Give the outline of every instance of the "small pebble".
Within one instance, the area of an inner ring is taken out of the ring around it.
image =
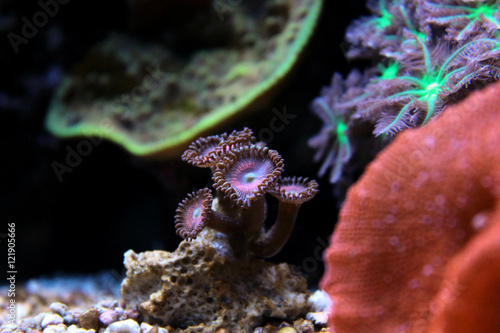
[[[113,310],[107,310],[102,313],[101,313],[99,317],[99,321],[105,326],[106,326],[116,321],[117,321],[121,314],[117,311]]]
[[[49,308],[53,313],[58,314],[63,317],[68,313],[68,306],[62,303],[58,302],[55,302],[51,304],[50,303]]]
[[[140,329],[142,333],[149,333],[150,331],[153,327],[153,326],[148,324],[144,322],[143,321],[140,325]]]
[[[43,331],[43,333],[65,333],[66,331],[66,326],[63,324],[59,324],[57,325],[50,325],[46,327]]]
[[[120,321],[112,323],[106,328],[105,333],[140,333],[140,329],[139,324],[135,321],[131,319],[126,319],[128,320]]]
[[[13,324],[9,324],[11,323],[4,325],[2,325],[3,330],[4,329],[9,329],[13,331],[17,329],[18,327],[17,325]]]
[[[328,317],[329,313],[325,311],[323,312],[311,312],[306,315],[306,319],[307,319],[315,323],[315,324],[326,325],[328,320]]]
[[[25,332],[26,332],[34,327],[41,326],[41,323],[45,316],[49,315],[51,313],[45,312],[41,312],[43,313],[40,313],[34,317],[23,318],[20,323],[19,326],[19,330]]]
[[[169,325],[169,329],[156,326],[152,326],[144,322],[140,324],[140,327],[141,333],[165,333],[174,332],[174,331]]]
[[[118,315],[118,316],[122,316],[124,314],[124,310],[120,307],[115,307],[114,310]]]
[[[125,310],[123,314],[123,320],[130,319],[132,319],[136,321],[138,320],[140,314],[137,310],[133,310],[129,309],[127,310]]]
[[[94,308],[90,308],[81,314],[79,318],[79,322],[81,327],[87,330],[92,329],[96,331],[99,329],[99,313],[98,309]]]
[[[284,327],[279,329],[278,333],[298,333],[298,332],[295,328],[291,327]]]
[[[51,313],[49,314],[47,314],[42,320],[40,326],[43,328],[45,328],[50,325],[56,325],[61,324],[63,323],[63,319],[60,315]]]
[[[77,327],[76,325],[72,325],[67,328],[67,333],[81,333],[85,332],[85,330]]]
[[[104,308],[108,308],[108,309],[112,308],[112,304],[113,304],[111,300],[103,300],[98,303],[98,306]]]
[[[68,326],[76,324],[78,324],[79,320],[79,314],[73,314],[75,313],[68,312],[63,318],[65,324]]]
[[[72,325],[68,327],[67,332],[68,333],[86,333],[90,331],[96,332],[94,330],[90,330],[88,331],[82,328],[78,328],[76,325]]]

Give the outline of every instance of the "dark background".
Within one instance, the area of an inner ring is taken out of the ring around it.
[[[211,178],[206,170],[193,168],[179,159],[160,163],[152,163],[138,159],[112,143],[102,142],[70,173],[64,174],[63,181],[59,182],[51,165],[54,160],[64,163],[68,146],[75,149],[79,140],[62,140],[54,137],[42,127],[48,104],[63,74],[79,60],[88,48],[114,30],[127,31],[129,11],[124,0],[92,1],[73,0],[59,7],[59,12],[15,53],[7,37],[8,32],[20,33],[23,17],[30,19],[41,7],[34,1],[3,0],[0,4],[0,216],[0,233],[7,233],[7,223],[16,222],[16,256],[17,278],[19,282],[35,277],[66,273],[92,273],[104,270],[122,271],[123,253],[130,248],[137,252],[155,249],[175,250],[181,239],[175,234],[174,217],[178,202],[194,189],[203,187]],[[279,151],[285,160],[285,174],[315,178],[320,165],[312,160],[314,152],[307,145],[307,140],[321,128],[321,121],[310,112],[309,105],[314,97],[318,96],[322,87],[329,84],[334,70],[344,74],[360,63],[349,63],[342,54],[345,29],[353,19],[367,13],[363,0],[341,1],[325,0],[326,4],[319,24],[303,61],[286,89],[272,101],[268,109],[228,126],[226,132],[248,126],[257,131],[268,126],[273,107],[282,110],[286,105],[288,113],[297,115],[283,131],[276,134],[269,146]],[[333,189],[326,178],[318,179],[321,192],[311,201],[302,206],[294,233],[283,250],[270,261],[296,264],[308,275],[310,284],[315,286],[322,274],[322,263],[315,258],[331,234],[337,217],[340,200],[331,194]],[[6,267],[5,239],[0,238],[5,255],[0,255],[0,267]],[[275,210],[274,199],[270,198],[272,220]]]

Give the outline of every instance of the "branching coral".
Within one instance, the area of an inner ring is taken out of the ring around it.
[[[325,256],[326,271],[320,285],[331,295],[334,304],[330,316],[330,324],[336,333],[378,332],[434,333],[497,332],[500,325],[498,314],[500,307],[500,257],[499,253],[500,197],[500,176],[498,146],[500,142],[500,83],[494,83],[453,106],[427,126],[402,133],[370,164],[362,177],[349,191]]]
[[[497,80],[500,73],[500,31],[498,1],[473,1],[451,0],[440,3],[428,0],[411,1],[403,0],[381,1],[368,3],[372,16],[355,21],[347,31],[345,39],[351,43],[351,48],[346,55],[349,59],[368,58],[377,64],[364,72],[371,75],[361,83],[345,81],[343,90],[336,88],[341,84],[336,73],[329,90],[324,90],[321,97],[312,103],[312,109],[323,121],[325,125],[320,135],[311,139],[310,145],[318,150],[317,157],[324,156],[324,162],[318,174],[323,175],[326,167],[332,166],[331,182],[336,183],[343,175],[347,159],[344,137],[334,130],[342,127],[342,133],[353,133],[351,119],[360,120],[373,127],[373,134],[394,136],[401,131],[427,124],[449,105],[460,101],[472,91]],[[356,138],[351,134],[349,144],[356,147]],[[355,88],[357,93],[351,97],[346,93]]]
[[[210,167],[213,173],[214,188],[217,194],[216,209],[212,209],[212,194],[210,189],[206,188],[190,194],[180,203],[175,217],[177,233],[185,239],[194,239],[203,228],[207,226],[225,234],[236,258],[245,258],[248,252],[258,257],[270,257],[277,253],[284,245],[292,232],[299,208],[302,203],[311,199],[318,191],[317,181],[300,178],[281,178],[284,168],[283,159],[277,151],[268,148],[262,143],[256,143],[251,129],[246,128],[241,131],[234,131],[228,135],[212,136],[195,140],[182,156],[182,160],[199,167]],[[267,232],[264,227],[266,216],[266,203],[264,195],[269,192],[279,199],[279,212],[274,224]]]

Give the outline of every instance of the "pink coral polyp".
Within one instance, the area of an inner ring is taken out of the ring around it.
[[[236,163],[228,172],[226,179],[235,189],[239,194],[240,197],[246,197],[250,200],[255,196],[254,192],[259,191],[259,186],[265,181],[268,174],[272,173],[274,166],[270,160],[264,160],[248,159]]]
[[[283,177],[279,182],[275,188],[269,192],[271,194],[279,199],[283,202],[288,203],[296,204],[300,204],[311,199],[318,191],[318,183],[314,180],[309,181],[308,178],[298,177]]]
[[[213,179],[215,183],[214,186],[242,207],[247,208],[251,206],[253,202],[264,195],[266,191],[274,186],[278,180],[283,170],[283,161],[280,155],[276,151],[265,148],[254,146],[245,146],[230,153],[224,160],[216,166]]]
[[[215,153],[219,147],[219,144],[227,138],[227,134],[220,135],[222,136],[217,135],[211,136],[204,138],[200,138],[191,144],[188,149],[183,153],[182,158],[185,161],[194,166],[201,167],[210,167],[216,163]]]
[[[207,224],[211,214],[212,195],[208,187],[195,192],[188,194],[187,198],[182,201],[177,209],[175,219],[177,233],[182,237],[189,240],[196,238],[199,233],[204,229]]]

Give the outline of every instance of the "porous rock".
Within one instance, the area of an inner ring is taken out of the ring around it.
[[[206,230],[192,242],[183,241],[175,252],[149,251],[137,254],[130,250],[126,252],[124,262],[127,269],[127,277],[122,283],[122,296],[127,307],[138,308],[143,315],[146,322],[173,326],[184,332],[215,331],[222,328],[235,332],[250,332],[266,318],[278,318],[284,320],[294,320],[310,311],[308,301],[309,293],[305,279],[288,264],[275,264],[254,258],[236,261],[218,246],[217,233]]]

